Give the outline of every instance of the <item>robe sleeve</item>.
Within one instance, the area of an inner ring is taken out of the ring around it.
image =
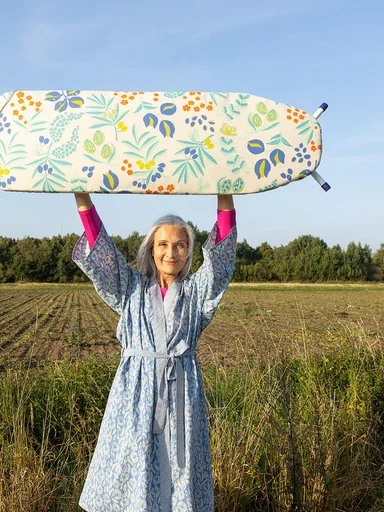
[[[112,239],[108,234],[102,224],[99,233],[95,242],[90,250],[85,231],[75,245],[72,255],[73,260],[89,278],[93,283],[98,294],[114,311],[121,314],[124,306],[125,300],[134,290],[140,281],[141,274],[136,270],[129,266],[125,258],[115,245]]]
[[[198,298],[198,306],[201,316],[201,326],[202,330],[206,328],[211,321],[217,309],[221,299],[231,280],[235,268],[236,256],[237,226],[233,226],[229,233],[219,243],[215,245],[217,230],[217,222],[213,228],[202,248],[203,251],[204,261],[200,268],[191,277],[192,281],[196,286]]]

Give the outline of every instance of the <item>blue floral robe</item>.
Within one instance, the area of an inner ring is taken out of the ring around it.
[[[122,347],[121,358],[109,395],[101,425],[98,440],[79,503],[87,512],[214,512],[214,498],[209,434],[202,375],[195,349],[203,329],[210,323],[233,274],[236,256],[236,225],[222,241],[215,245],[217,223],[203,246],[204,261],[198,271],[183,280],[176,279],[172,283],[163,301],[157,280],[151,280],[128,265],[103,226],[91,251],[84,233],[78,241],[73,251],[73,259],[92,281],[98,294],[114,310],[120,314],[117,330],[117,337]]]

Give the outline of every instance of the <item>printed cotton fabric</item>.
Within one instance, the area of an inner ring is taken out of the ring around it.
[[[0,96],[0,190],[39,192],[71,192],[75,191],[107,193],[180,194],[241,194],[261,192],[291,183],[311,174],[319,165],[322,151],[321,129],[318,121],[304,110],[250,94],[194,91],[182,92],[131,92],[57,90],[53,91],[14,91]]]
[[[236,225],[221,242],[215,245],[216,223],[203,247],[204,262],[198,271],[184,279],[173,281],[163,302],[158,282],[148,278],[129,266],[107,233],[103,225],[94,246],[90,251],[85,235],[81,236],[73,251],[73,259],[93,282],[97,292],[106,303],[120,315],[116,335],[122,347],[122,357],[110,391],[96,446],[79,503],[81,507],[90,512],[214,512],[214,500],[210,444],[202,374],[195,350],[201,333],[211,321],[233,274],[236,256]],[[165,354],[167,359],[128,354],[132,352]]]

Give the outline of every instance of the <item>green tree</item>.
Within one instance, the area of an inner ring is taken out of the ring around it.
[[[381,244],[380,247],[373,256],[372,259],[373,267],[373,278],[374,280],[383,281],[384,279],[384,244]]]

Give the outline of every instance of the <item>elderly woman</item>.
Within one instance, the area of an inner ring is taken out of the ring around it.
[[[136,268],[130,267],[107,233],[88,194],[75,193],[76,199],[85,230],[73,251],[73,259],[92,281],[101,298],[120,315],[117,330],[117,337],[122,347],[121,360],[112,385],[100,429],[98,440],[79,503],[82,508],[90,512],[214,512],[214,500],[210,444],[202,375],[196,352],[196,346],[202,332],[212,319],[233,274],[236,254],[236,235],[235,212],[231,195],[218,195],[218,219],[203,247],[204,262],[197,272],[188,276],[193,254],[194,233],[190,226],[177,216],[169,215],[158,220],[144,239],[138,252]]]

